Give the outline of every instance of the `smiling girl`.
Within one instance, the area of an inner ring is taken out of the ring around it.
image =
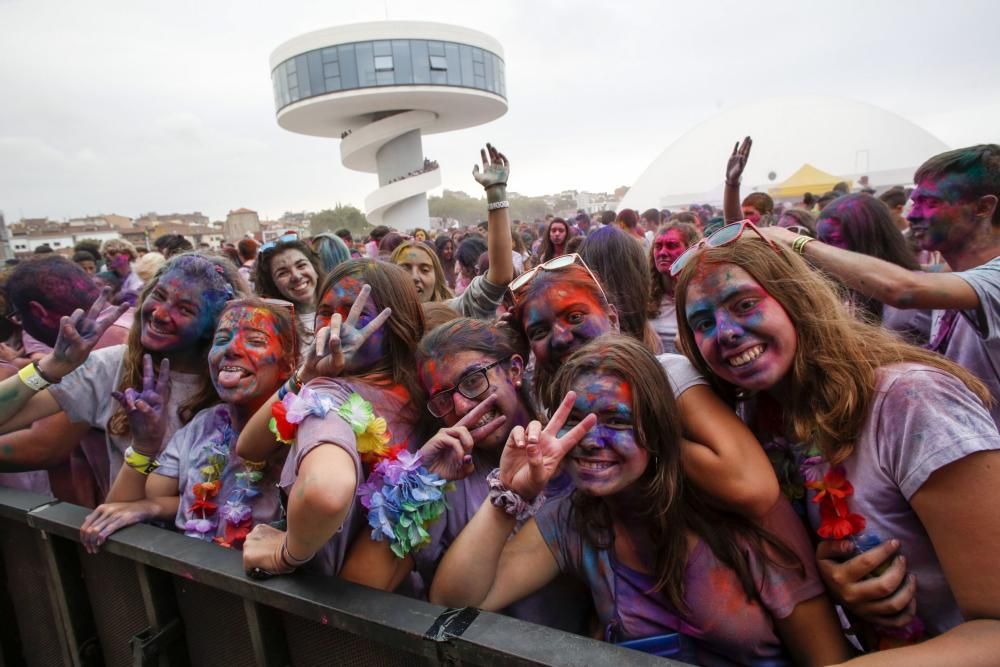
[[[799,664],[828,664],[848,655],[837,621],[813,566],[809,539],[786,501],[779,501],[762,520],[763,527],[713,508],[682,474],[679,422],[667,377],[653,355],[632,339],[611,336],[593,342],[578,351],[562,366],[544,395],[544,405],[554,413],[544,429],[538,421],[512,431],[498,468],[490,475],[490,495],[443,559],[430,593],[432,603],[498,609],[538,589],[563,571],[582,579],[590,589],[606,641],[634,640],[677,633],[683,637],[681,657],[703,665],[734,665],[791,658]],[[576,491],[556,502],[541,505],[540,494],[562,462],[573,480]],[[519,532],[509,539],[516,518],[531,516]]]
[[[281,467],[273,461],[256,463],[240,459],[235,452],[236,439],[246,422],[291,374],[295,363],[295,325],[289,311],[253,298],[230,302],[222,312],[208,356],[209,373],[223,404],[202,410],[172,436],[148,474],[123,464],[107,502],[94,510],[81,525],[81,541],[92,554],[115,531],[137,522],[158,519],[175,522],[176,529],[190,536],[239,548],[253,524],[271,521],[278,515],[277,474]],[[143,400],[156,406],[168,389],[163,382],[153,387],[152,361],[148,357]]]
[[[508,327],[463,317],[438,327],[423,337],[417,350],[417,364],[421,385],[429,397],[426,408],[442,428],[419,450],[427,468],[454,482],[454,489],[447,494],[448,507],[441,518],[429,526],[428,544],[401,559],[393,555],[385,541],[373,541],[367,531],[358,537],[340,575],[345,579],[393,591],[414,568],[426,585],[432,581],[441,558],[482,504],[489,492],[488,473],[499,465],[501,455],[512,428],[525,427],[536,417],[524,379],[525,355],[514,332]],[[502,611],[516,618],[579,633],[586,631],[591,606],[585,592],[569,578],[563,577]],[[572,491],[568,477],[558,475],[546,489],[547,496],[554,501]]]
[[[809,520],[824,541],[818,551],[820,571],[833,593],[855,619],[900,630],[878,630],[882,646],[928,640],[908,647],[869,655],[856,661],[858,665],[993,664],[1000,645],[1000,578],[994,560],[1000,546],[1000,519],[994,509],[1000,501],[1000,436],[983,402],[990,400],[984,387],[967,371],[935,353],[906,344],[880,328],[854,320],[831,285],[796,254],[766,241],[749,222],[724,228],[676,265],[682,348],[724,397],[744,401],[748,419],[763,442],[786,449],[790,460],[783,486],[794,496],[809,490]]]
[[[2,381],[0,393],[8,399],[0,403],[0,431],[7,432],[26,427],[36,420],[63,411],[73,420],[106,430],[110,462],[107,479],[113,481],[127,453],[137,454],[136,465],[146,465],[160,450],[164,441],[198,412],[218,400],[205,361],[218,317],[227,301],[245,293],[245,284],[230,260],[223,258],[190,253],[173,256],[143,289],[127,344],[91,351],[105,329],[112,324],[125,307],[99,318],[97,304],[88,315],[78,310],[70,317],[63,317],[55,348],[38,362],[37,373]],[[139,421],[140,428],[134,428],[127,413],[134,410],[110,400],[111,394],[144,387],[144,356],[148,354],[160,374],[169,373],[169,396],[159,408],[164,414],[157,430]]]
[[[310,246],[293,235],[287,235],[262,246],[257,258],[254,284],[257,294],[264,297],[287,300],[294,304],[300,332],[300,348],[304,348],[313,341],[316,304],[316,289],[323,274],[319,258]]]
[[[366,475],[360,456],[373,451],[358,442],[416,450],[420,439],[419,416],[414,407],[422,402],[422,392],[416,380],[413,352],[423,331],[423,316],[410,278],[395,265],[371,260],[350,260],[335,267],[319,291],[316,341],[300,367],[279,394],[272,396],[241,431],[236,451],[242,458],[258,461],[270,458],[290,440],[291,446],[278,484],[286,500],[287,532],[259,524],[249,536],[244,549],[244,567],[252,577],[288,573],[307,563],[310,570],[330,575],[339,573],[348,548],[366,520],[354,494]],[[268,423],[283,413],[273,411],[276,404],[296,406],[301,418],[294,433],[288,435],[276,424],[273,432]],[[381,441],[389,433],[392,442]]]
[[[755,438],[730,409],[715,395],[689,361],[679,354],[665,354],[658,357],[665,370],[678,405],[685,437],[682,448],[686,473],[700,486],[731,508],[750,508],[755,515],[767,513],[780,493],[771,467]],[[578,255],[568,255],[526,273],[513,282],[509,296],[511,323],[526,339],[536,361],[532,383],[536,396],[545,390],[557,370],[574,351],[600,335],[619,332],[617,309],[609,303],[601,285]]]

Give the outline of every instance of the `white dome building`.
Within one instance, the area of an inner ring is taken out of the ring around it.
[[[645,209],[652,207],[661,208],[693,203],[721,203],[726,163],[735,143],[748,135],[753,138],[753,148],[742,181],[742,194],[766,190],[782,182],[807,163],[825,172],[853,181],[866,174],[872,187],[909,183],[916,168],[928,158],[949,148],[941,140],[905,118],[869,104],[833,97],[785,97],[774,98],[728,109],[690,130],[674,142],[639,176],[621,204],[621,208]]]

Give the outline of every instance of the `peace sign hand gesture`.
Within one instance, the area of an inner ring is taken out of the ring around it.
[[[154,456],[158,454],[162,446],[166,428],[166,410],[170,395],[170,364],[167,358],[162,359],[160,366],[159,377],[154,379],[152,356],[145,354],[143,360],[143,376],[142,391],[136,391],[133,387],[126,388],[124,392],[113,391],[111,396],[122,405],[128,419],[135,451],[148,456]]]
[[[737,142],[727,163],[726,172],[726,184],[736,186],[740,184],[742,175],[748,160],[752,144],[752,139],[748,136],[741,143]]]
[[[307,349],[303,365],[299,372],[299,377],[303,384],[316,377],[338,377],[345,372],[356,371],[363,361],[356,358],[359,350],[372,335],[384,325],[391,315],[391,308],[385,308],[363,328],[358,329],[358,323],[369,298],[371,287],[364,284],[345,321],[339,313],[333,315],[328,327],[323,327],[317,332],[314,344]]]
[[[515,425],[506,444],[500,463],[500,479],[507,488],[517,493],[524,499],[529,502],[541,493],[551,478],[555,475],[562,460],[598,422],[595,414],[589,414],[574,427],[562,436],[558,435],[571,413],[577,394],[571,391],[567,394],[544,429],[539,421],[532,421],[526,429]]]
[[[99,296],[86,313],[81,309],[77,309],[69,316],[63,316],[60,321],[57,338],[52,352],[40,360],[39,364],[46,378],[52,378],[57,381],[84,363],[90,353],[106,330],[128,309],[128,304],[120,304],[102,317],[101,313],[107,306],[111,288],[104,288]]]
[[[420,450],[422,462],[428,470],[449,481],[456,481],[464,478],[475,471],[471,453],[476,443],[481,441],[501,427],[506,420],[505,415],[500,415],[478,428],[471,428],[495,405],[497,398],[494,392],[471,410],[453,426],[440,429]]]
[[[495,147],[488,143],[485,149],[481,149],[482,172],[479,165],[475,165],[473,169],[473,177],[486,189],[496,186],[506,186],[509,175],[509,162],[506,156],[498,151]]]

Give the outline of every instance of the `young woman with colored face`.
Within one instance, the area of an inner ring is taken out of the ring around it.
[[[665,354],[658,357],[666,371],[679,406],[685,438],[682,450],[686,474],[705,490],[736,511],[749,507],[754,515],[762,515],[770,509],[779,494],[777,483],[768,461],[755,438],[730,409],[712,391],[691,364],[681,355]],[[566,256],[566,265],[551,269],[541,264],[534,273],[527,273],[517,279],[509,296],[511,324],[525,337],[535,360],[532,386],[536,396],[545,390],[560,365],[577,349],[598,336],[619,332],[617,312],[590,271],[577,257]]]
[[[590,590],[606,641],[627,641],[679,633],[683,650],[676,656],[703,665],[732,665],[790,658],[801,664],[829,664],[847,657],[846,643],[812,562],[809,538],[788,503],[781,499],[757,524],[714,508],[682,475],[679,420],[668,379],[654,356],[632,339],[610,336],[593,341],[572,355],[561,367],[544,394],[543,403],[553,414],[545,428],[537,421],[512,430],[497,470],[491,474],[490,495],[443,559],[431,588],[432,603],[498,609],[531,593],[564,571],[581,579]],[[575,485],[573,494],[539,506],[540,493],[562,463]],[[516,516],[535,515],[511,538]]]
[[[481,152],[482,170],[477,164],[472,174],[484,188],[491,208],[488,213],[488,247],[480,248],[469,261],[463,262],[461,255],[457,259],[459,265],[470,264],[474,267],[482,251],[488,251],[490,259],[489,270],[482,276],[476,275],[474,268],[471,273],[463,273],[467,287],[457,297],[453,297],[448,287],[441,262],[429,246],[419,241],[404,242],[393,251],[390,261],[402,267],[410,274],[421,302],[444,302],[464,316],[488,320],[493,318],[502,298],[507,285],[513,277],[512,242],[506,196],[506,186],[509,175],[509,163],[506,157],[489,143]]]
[[[822,209],[816,223],[817,239],[838,248],[857,252],[884,260],[911,271],[919,271],[921,267],[910,250],[903,235],[896,226],[889,208],[882,202],[868,194],[856,193],[839,197]],[[862,317],[866,317],[890,330],[900,332],[908,341],[922,345],[928,341],[931,325],[931,314],[929,310],[911,309],[896,309],[852,290],[851,301]]]
[[[144,288],[139,298],[136,316],[126,344],[92,351],[101,335],[125,309],[124,305],[99,318],[105,300],[100,298],[88,314],[79,311],[62,319],[55,348],[38,362],[38,378],[10,378],[0,383],[0,393],[9,398],[0,404],[0,432],[22,429],[36,420],[63,411],[75,422],[86,422],[107,432],[109,460],[108,480],[114,480],[130,445],[142,458],[156,457],[166,439],[198,412],[218,400],[205,362],[218,316],[227,301],[245,294],[245,284],[230,261],[224,258],[190,253],[173,256]],[[169,400],[152,407],[143,400],[144,356],[151,355],[154,369],[169,373]],[[157,430],[141,418],[152,408],[162,413]],[[123,404],[110,399],[115,391],[131,398]]]
[[[311,406],[308,415],[299,423],[278,484],[287,501],[287,532],[262,525],[255,528],[244,545],[244,564],[248,574],[285,574],[308,561],[310,569],[324,574],[338,574],[349,546],[366,521],[355,499],[356,487],[365,480],[353,418],[370,410],[368,417],[384,419],[382,432],[391,433],[391,444],[414,452],[421,441],[420,416],[415,407],[423,403],[422,391],[417,380],[413,355],[425,324],[412,280],[397,266],[372,260],[350,260],[339,265],[325,280],[319,292],[316,341],[286,387]],[[277,393],[260,408],[240,435],[236,452],[246,460],[265,460],[286,446],[269,430],[273,404],[280,402]]]
[[[287,300],[294,304],[300,332],[300,347],[304,348],[313,342],[314,334],[314,324],[317,300],[316,291],[323,273],[318,255],[304,242],[289,236],[262,246],[257,259],[254,280],[254,286],[258,295],[268,298]]]
[[[670,274],[670,266],[683,252],[701,237],[695,225],[686,222],[668,221],[657,228],[649,256],[650,277],[652,286],[647,312],[653,328],[660,340],[663,351],[672,353],[676,352],[677,320],[674,298],[674,281]]]
[[[794,499],[807,495],[810,521],[823,539],[816,556],[827,586],[863,629],[870,628],[885,641],[931,639],[900,651],[868,655],[857,664],[987,664],[1000,648],[1000,622],[1000,602],[1000,582],[994,558],[1000,547],[1000,519],[994,509],[1000,500],[1000,435],[984,405],[988,392],[970,373],[939,355],[904,343],[883,329],[853,319],[831,284],[793,252],[764,241],[747,228],[727,245],[698,251],[680,268],[677,293],[682,348],[723,395],[742,402],[749,422],[780,464],[783,490]]]
[[[438,327],[423,337],[417,351],[417,364],[421,385],[428,396],[427,409],[442,428],[420,450],[427,468],[454,482],[456,488],[447,494],[448,508],[443,516],[428,527],[430,543],[401,559],[392,554],[386,541],[373,541],[367,531],[359,535],[341,572],[343,578],[373,587],[394,590],[414,568],[425,584],[429,584],[444,553],[480,507],[488,492],[487,474],[499,465],[501,453],[513,427],[525,427],[536,417],[524,378],[524,352],[515,333],[508,327],[463,317]],[[507,615],[581,634],[586,631],[590,608],[589,599],[576,583],[563,578],[505,610]],[[545,490],[550,499],[560,498],[572,491],[569,479],[560,475]]]
[[[170,438],[164,450],[157,458],[158,466],[147,475],[125,464],[120,469],[110,501],[94,509],[81,526],[81,542],[93,554],[111,533],[134,523],[156,519],[174,522],[177,530],[197,538],[239,548],[253,524],[275,520],[279,509],[276,484],[280,461],[251,462],[240,459],[235,452],[236,439],[247,421],[289,377],[297,362],[295,324],[289,310],[255,299],[231,300],[221,313],[208,356],[209,373],[222,404],[205,408]],[[163,373],[158,383],[153,380],[151,359],[147,354],[143,401],[155,406],[170,392]]]
[[[569,227],[565,220],[561,218],[553,218],[546,227],[543,233],[541,251],[541,262],[547,261],[561,255],[565,254],[565,246],[568,241],[570,236]]]

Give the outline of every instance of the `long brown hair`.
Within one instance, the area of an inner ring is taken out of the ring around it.
[[[305,241],[297,240],[279,241],[273,245],[265,244],[259,253],[254,266],[254,286],[257,294],[265,298],[286,299],[279,289],[272,276],[271,269],[271,262],[279,255],[290,250],[297,250],[301,252],[312,266],[317,276],[317,284],[321,281],[324,273],[319,256]]]
[[[563,246],[565,254],[565,246],[572,237],[571,229],[568,223],[562,218],[556,217],[549,221],[545,228],[540,251],[541,256],[539,261],[544,262],[556,257],[556,248],[552,243],[550,237],[550,231],[552,226],[556,224],[561,224],[566,231]]]
[[[417,379],[414,353],[424,331],[424,317],[412,279],[404,270],[394,264],[368,259],[352,259],[337,265],[324,280],[318,292],[318,308],[324,296],[333,286],[346,277],[352,277],[371,287],[370,299],[378,312],[387,307],[393,312],[384,326],[387,354],[372,367],[359,374],[360,378],[375,382],[388,381],[406,388],[412,405],[422,405],[423,391]]]
[[[792,390],[784,405],[786,428],[799,441],[816,442],[827,461],[838,463],[851,456],[875,394],[877,369],[890,364],[906,362],[921,364],[942,370],[956,376],[988,406],[991,401],[987,388],[969,372],[941,355],[906,343],[882,328],[856,319],[844,305],[844,297],[837,287],[794,253],[784,250],[779,253],[758,238],[745,237],[730,245],[706,249],[679,274],[676,295],[681,349],[704,376],[710,380],[719,394],[733,401],[739,398],[741,389],[719,379],[701,356],[686,316],[687,289],[700,265],[729,263],[743,268],[782,306],[795,326],[797,342],[791,374]]]
[[[165,274],[172,271],[181,271],[188,280],[211,283],[204,286],[202,293],[212,321],[212,325],[207,336],[197,342],[199,352],[206,362],[200,366],[199,387],[188,400],[178,406],[178,415],[182,424],[186,424],[197,412],[218,402],[218,397],[210,378],[207,362],[207,355],[216,323],[227,300],[247,296],[248,287],[236,268],[228,258],[195,252],[173,255],[143,288],[136,304],[136,315],[130,330],[124,355],[122,373],[117,390],[123,393],[127,387],[141,388],[143,380],[143,355],[148,352],[141,344],[143,305]],[[108,429],[111,434],[122,436],[130,434],[130,426],[123,407],[119,405],[110,419]],[[154,363],[154,373],[158,373],[158,367]]]
[[[422,251],[430,257],[435,276],[435,286],[430,299],[431,302],[439,302],[451,299],[453,295],[450,289],[440,260],[435,249],[426,243],[414,240],[407,240],[396,247],[391,256],[390,260],[392,264],[399,265],[401,256],[406,249],[414,248]]]
[[[675,228],[680,232],[687,247],[698,241],[701,236],[696,226],[692,223],[681,221],[679,216],[684,214],[680,214],[657,227],[648,254],[648,260],[651,286],[647,312],[648,318],[656,318],[660,316],[660,304],[665,293],[662,274],[656,269],[654,251],[656,238]],[[694,218],[693,214],[687,213],[685,214]]]
[[[661,352],[661,345],[658,337],[648,320],[647,307],[649,300],[649,286],[646,280],[646,260],[641,241],[612,225],[593,231],[584,241],[579,252],[584,261],[598,276],[612,304],[616,307],[621,331],[641,341],[649,349],[655,353]]]
[[[578,350],[562,365],[551,383],[543,388],[542,404],[551,411],[573,387],[574,381],[586,372],[614,376],[631,388],[634,431],[637,444],[649,453],[649,465],[636,482],[643,511],[638,518],[648,530],[655,550],[655,591],[663,592],[677,610],[687,610],[684,600],[684,574],[688,559],[687,531],[691,531],[705,542],[720,561],[736,573],[749,600],[756,599],[759,594],[744,549],[747,545],[767,565],[802,569],[801,561],[779,539],[742,517],[714,508],[694,486],[687,483],[681,465],[681,420],[666,373],[653,354],[633,339],[617,334],[597,338]],[[572,520],[580,535],[599,549],[613,549],[614,534],[612,514],[606,499],[575,491],[572,497]]]

